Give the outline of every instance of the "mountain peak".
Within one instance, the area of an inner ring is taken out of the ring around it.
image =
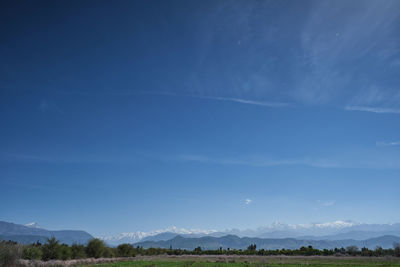
[[[31,228],[42,228],[35,222],[32,222],[30,223],[24,225]]]

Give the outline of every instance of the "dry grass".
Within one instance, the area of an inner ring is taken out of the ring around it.
[[[120,262],[131,261],[135,259],[133,258],[100,258],[96,259],[94,258],[90,258],[88,259],[80,259],[63,261],[61,260],[52,260],[48,261],[32,260],[19,260],[18,265],[21,267],[46,267],[63,266],[61,267],[68,266],[73,266],[92,265],[104,263],[111,263]]]

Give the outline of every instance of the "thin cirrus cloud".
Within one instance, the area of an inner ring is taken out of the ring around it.
[[[400,114],[400,109],[388,108],[376,107],[358,106],[347,106],[346,105],[345,110],[352,111],[372,112],[375,113],[385,113]]]
[[[260,106],[274,108],[281,108],[288,107],[292,106],[292,104],[284,102],[263,101],[253,100],[241,98],[223,97],[215,96],[193,95],[194,94],[179,94],[171,92],[150,91],[152,92],[140,92],[144,94],[159,95],[173,96],[182,97],[188,97],[192,98],[205,99],[218,101],[222,101],[233,102],[243,104]]]
[[[239,103],[244,104],[254,105],[268,107],[278,107],[276,108],[282,107],[286,107],[291,106],[291,105],[287,103],[277,102],[271,102],[257,101],[245,99],[237,98],[220,97],[200,96],[190,96],[192,97],[206,99],[221,101],[227,101]]]
[[[391,142],[377,142],[376,145],[379,146],[398,146],[400,145],[400,141],[393,141]]]
[[[286,165],[301,165],[313,167],[324,168],[339,168],[344,166],[337,163],[325,160],[303,159],[292,159],[276,160],[265,158],[241,159],[215,158],[205,156],[197,155],[178,155],[173,157],[173,159],[181,161],[193,162],[204,163],[218,164],[227,165],[241,165],[259,167],[279,166]]]
[[[335,201],[324,201],[318,200],[317,202],[320,206],[327,207],[335,205]]]
[[[233,165],[239,165],[253,167],[302,166],[317,168],[326,168],[330,169],[337,168],[344,169],[342,168],[371,169],[400,169],[400,161],[392,158],[371,158],[348,160],[322,159],[321,158],[317,159],[308,158],[300,159],[274,159],[267,157],[258,156],[245,158],[217,158],[199,155],[190,155],[186,154],[184,155],[173,155],[163,159],[185,162],[192,162],[204,164]]]

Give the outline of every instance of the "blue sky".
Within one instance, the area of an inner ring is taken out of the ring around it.
[[[48,229],[83,229],[97,235],[140,230],[146,231],[171,226],[206,229],[253,228],[274,222],[303,223],[348,220],[371,223],[400,222],[400,12],[400,1],[117,1],[1,2],[0,84],[0,219],[24,224],[33,221]]]

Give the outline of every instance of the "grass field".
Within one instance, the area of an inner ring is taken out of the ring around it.
[[[134,261],[92,265],[88,265],[86,266],[109,267],[191,267],[244,267],[248,266],[263,267],[283,267],[288,266],[292,267],[299,266],[317,267],[318,266],[328,267],[341,266],[365,267],[380,266],[400,266],[400,258],[375,258],[345,257],[286,257],[282,256],[272,257],[244,257],[232,256],[212,257],[208,256],[202,257],[194,256],[196,257],[172,257],[160,256],[158,257],[142,257]]]

